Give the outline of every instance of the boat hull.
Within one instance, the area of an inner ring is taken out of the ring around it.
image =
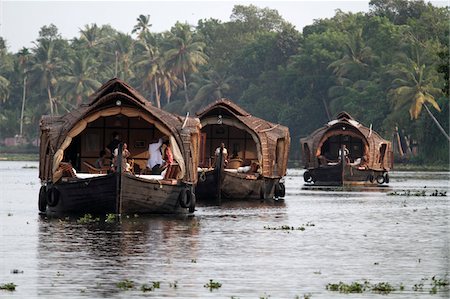
[[[226,171],[221,174],[221,181],[219,183],[213,170],[202,173],[199,177],[198,183],[195,190],[196,196],[199,201],[210,202],[215,202],[223,200],[242,199],[251,200],[280,198],[284,197],[284,185],[279,177],[274,178],[264,177],[255,178],[256,176],[237,173],[231,173]],[[278,190],[282,187],[282,191]],[[219,194],[219,188],[220,190],[220,197]]]
[[[383,170],[363,169],[359,169],[356,167],[346,166],[343,168],[341,164],[334,166],[328,166],[309,169],[304,172],[304,182],[320,186],[336,186],[359,185],[381,185],[389,183],[389,177],[388,172]]]
[[[180,195],[184,192],[192,192],[192,188],[187,185],[170,181],[168,182],[142,179],[132,175],[126,174],[120,176],[116,174],[109,174],[109,175],[77,180],[68,181],[42,187],[45,192],[41,192],[40,197],[42,196],[46,198],[47,203],[45,212],[49,215],[84,214],[88,213],[95,214],[142,214],[146,213],[159,214],[184,214],[189,212],[187,208],[180,206]]]

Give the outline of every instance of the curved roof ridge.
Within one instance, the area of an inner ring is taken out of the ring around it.
[[[196,115],[200,117],[200,116],[206,112],[211,110],[214,106],[223,106],[229,110],[231,112],[240,116],[251,116],[251,114],[246,111],[242,108],[233,102],[229,99],[225,98],[221,98],[203,108],[203,109],[197,112]]]

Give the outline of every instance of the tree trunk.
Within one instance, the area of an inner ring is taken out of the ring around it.
[[[23,125],[24,111],[26,95],[26,81],[27,79],[26,74],[23,81],[23,88],[22,105],[21,109],[20,126],[20,135],[22,138],[23,134]]]
[[[158,108],[161,108],[160,95],[157,83],[156,76],[154,79],[155,96],[155,100]]]
[[[183,77],[183,82],[185,94],[185,99],[187,104],[189,101],[188,93],[187,88],[187,84],[184,70],[182,73]]]
[[[450,143],[450,138],[448,134],[445,131],[438,121],[434,116],[429,109],[426,104],[422,105],[425,107],[428,113],[440,130],[443,134],[448,140]]]
[[[50,107],[50,112],[52,117],[54,115],[53,102],[53,101],[50,89],[50,85],[47,85],[47,90]]]

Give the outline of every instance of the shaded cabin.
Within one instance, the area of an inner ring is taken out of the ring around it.
[[[251,115],[243,109],[228,99],[220,99],[206,107],[197,113],[202,126],[199,156],[199,166],[204,170],[215,166],[216,150],[223,142],[228,153],[228,163],[225,168],[225,172],[231,175],[236,170],[254,165],[258,168],[256,176],[261,180],[272,178],[277,182],[286,174],[290,142],[289,128],[269,122]],[[273,197],[273,189],[272,192],[259,192],[252,195],[259,198]],[[229,192],[224,197],[233,197],[246,198],[247,194],[236,194]],[[265,189],[272,189],[273,182],[266,181]],[[200,185],[197,193],[197,197],[201,192],[202,186]],[[242,184],[246,183],[243,179]]]
[[[121,143],[127,143],[130,154],[128,160],[133,166],[128,175],[131,179],[141,175],[147,164],[149,143],[159,138],[166,138],[169,142],[174,158],[174,162],[170,172],[158,180],[168,185],[180,185],[182,181],[192,185],[197,181],[198,152],[200,123],[198,119],[176,116],[155,107],[125,82],[115,78],[107,82],[96,92],[90,96],[87,103],[67,114],[62,116],[43,116],[41,121],[39,178],[48,191],[57,185],[59,189],[64,189],[62,183],[67,182],[73,183],[89,176],[82,173],[95,173],[92,167],[99,156],[100,151],[104,150],[110,142],[114,132],[119,133]],[[77,178],[65,178],[60,165],[71,165]],[[145,180],[143,175],[140,179],[145,183],[156,183],[152,177]],[[108,176],[105,172],[99,171],[96,176],[104,175]],[[127,186],[115,186],[119,189]],[[113,194],[119,198],[123,195]],[[153,211],[150,206],[147,211]],[[100,190],[93,190],[94,194]],[[122,209],[114,211],[119,213]]]
[[[377,133],[370,128],[364,126],[355,120],[347,112],[342,112],[337,115],[336,119],[329,122],[324,126],[315,131],[307,137],[300,140],[303,162],[306,169],[311,170],[324,169],[320,173],[332,172],[331,169],[341,162],[340,152],[344,146],[348,151],[346,162],[350,168],[352,166],[356,169],[355,174],[360,170],[369,170],[371,173],[364,172],[364,178],[353,179],[358,180],[375,180],[377,177],[382,176],[392,168],[393,162],[393,155],[391,142],[384,139]],[[318,172],[313,172],[309,171],[305,179],[320,180]],[[377,181],[381,182],[381,178]],[[383,181],[387,181],[385,177]]]

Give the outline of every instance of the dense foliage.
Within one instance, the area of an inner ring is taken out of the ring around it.
[[[63,40],[54,24],[43,26],[32,48],[10,53],[7,47],[7,41],[0,37],[0,140],[20,134],[30,140],[37,138],[39,117],[44,114],[62,114],[87,101],[89,95],[106,81],[116,76],[126,81],[157,106],[175,113],[194,112],[218,98],[228,97],[256,116],[288,126],[291,130],[293,158],[299,158],[298,140],[324,124],[339,112],[345,110],[365,125],[370,125],[387,139],[391,139],[396,126],[418,148],[419,154],[415,159],[448,163],[449,142],[448,138],[449,118],[449,55],[449,9],[420,1],[394,0],[371,0],[369,13],[345,13],[338,10],[332,19],[318,19],[300,32],[282,18],[275,9],[236,5],[228,22],[211,19],[200,20],[196,27],[177,22],[168,32],[156,33],[151,30],[150,16],[140,15],[130,34],[119,32],[109,26],[86,25],[73,40]]]

